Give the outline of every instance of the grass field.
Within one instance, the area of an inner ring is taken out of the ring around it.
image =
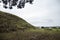
[[[60,40],[60,29],[50,29],[52,30],[46,29],[31,29],[27,30],[23,31],[25,32],[18,30],[20,31],[8,33],[4,33],[3,38],[2,40]],[[1,32],[0,35],[2,35]],[[0,36],[0,38],[1,38],[1,37]]]
[[[57,30],[57,29],[48,30],[44,29],[34,29],[36,30],[32,29],[28,31],[26,31],[21,33],[19,37],[20,37],[20,40],[60,40],[60,29]]]
[[[45,27],[39,28],[38,28],[25,21],[25,20],[21,18],[16,16],[9,13],[1,12],[0,10],[0,40],[60,40],[60,28],[53,27],[52,29],[46,28],[47,27],[43,28]]]

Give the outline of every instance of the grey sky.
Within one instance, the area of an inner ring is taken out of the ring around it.
[[[33,25],[38,26],[60,26],[60,0],[34,0],[33,5],[30,5],[28,2],[25,7],[26,8],[20,9],[15,8],[11,10],[9,9],[4,9],[4,8],[0,6],[0,10],[2,11],[9,12],[10,13],[18,16],[21,17]]]

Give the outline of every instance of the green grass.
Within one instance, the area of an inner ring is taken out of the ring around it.
[[[8,32],[15,30],[21,29],[22,31],[23,27],[25,29],[31,28],[35,28],[35,27],[27,22],[21,18],[17,16],[13,15],[9,13],[3,12],[0,11],[0,32],[4,32],[7,31],[8,28]]]
[[[31,30],[31,29],[26,31],[18,34],[21,36],[19,36],[20,38],[18,39],[23,40],[60,40],[60,30],[57,31],[56,29],[52,30],[39,29],[33,29]]]
[[[57,29],[48,30],[44,29],[28,29],[30,30],[25,30],[24,32],[19,30],[14,32],[6,33],[0,33],[0,39],[2,37],[2,39],[7,40],[5,39],[11,40],[9,39],[16,40],[14,39],[19,40],[17,39],[22,40],[60,40],[60,30],[59,28],[57,32]],[[1,36],[1,35],[2,35],[3,36]]]
[[[11,14],[3,12],[0,11],[0,40],[60,40],[60,29],[52,28],[53,29],[44,28],[46,29],[42,28],[37,28],[27,22],[21,18]],[[14,30],[16,31],[13,31]]]

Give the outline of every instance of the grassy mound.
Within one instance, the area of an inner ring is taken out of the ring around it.
[[[11,14],[3,12],[0,11],[0,40],[60,40],[60,29],[58,28],[54,28],[50,29],[46,28],[37,28],[33,26],[24,20],[23,19]],[[21,31],[24,30],[26,31]],[[35,28],[35,29],[34,30],[34,28]],[[28,30],[25,30],[26,29]]]
[[[35,28],[33,26],[21,18],[11,14],[3,12],[0,11],[0,34],[2,32],[6,32],[15,31],[19,29],[21,30],[29,28]]]
[[[23,31],[27,29],[34,28],[34,26],[33,26],[21,18],[16,16],[9,13],[4,12],[0,11],[0,40],[18,40],[17,37],[18,34],[17,33],[18,30]]]

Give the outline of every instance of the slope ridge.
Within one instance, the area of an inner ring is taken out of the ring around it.
[[[16,31],[18,29],[25,29],[30,28],[34,28],[34,26],[30,24],[21,18],[16,16],[9,13],[4,12],[0,11],[0,32],[5,32]]]

